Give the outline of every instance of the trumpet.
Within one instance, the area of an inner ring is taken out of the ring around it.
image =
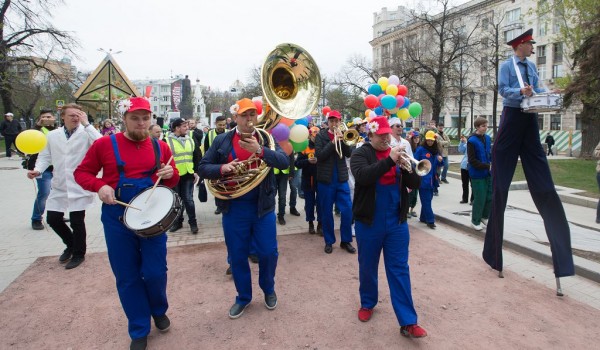
[[[339,126],[334,129],[334,143],[336,152],[342,160],[343,155],[341,142],[349,146],[354,146],[359,142],[360,136],[356,129],[350,129],[342,122]],[[342,133],[342,137],[340,140],[338,137],[338,133]]]
[[[415,164],[415,170],[417,175],[422,177],[426,175],[430,172],[431,168],[431,162],[426,159],[419,161],[412,157],[406,152],[404,148],[400,148],[400,156],[401,160],[399,160],[396,164],[410,173],[412,173],[413,169],[412,165]]]

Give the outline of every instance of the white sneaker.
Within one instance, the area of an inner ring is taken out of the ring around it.
[[[483,219],[480,220],[483,225],[486,226],[487,226],[488,222],[488,219],[481,218]]]
[[[472,223],[471,222],[471,226],[477,231],[479,231],[483,230],[483,226],[480,224],[476,225]]]
[[[355,231],[355,229],[353,225],[351,228],[352,233],[352,237],[355,237],[356,236]]]

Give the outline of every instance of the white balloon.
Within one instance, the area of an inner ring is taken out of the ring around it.
[[[296,143],[300,143],[303,142],[308,139],[309,133],[308,129],[306,126],[299,124],[295,124],[290,130],[289,140],[290,140]]]
[[[370,119],[371,118],[373,118],[377,117],[377,113],[375,111],[371,111],[369,114]]]
[[[400,84],[399,77],[395,75],[391,75],[388,79],[388,84],[397,85],[399,85]]]

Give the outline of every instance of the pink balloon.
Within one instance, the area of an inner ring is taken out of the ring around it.
[[[397,104],[395,105],[399,108],[403,106],[405,102],[403,95],[398,94],[396,97]]]

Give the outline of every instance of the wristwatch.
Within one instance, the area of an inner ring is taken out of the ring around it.
[[[260,144],[259,147],[255,152],[255,154],[260,155],[262,153],[263,149],[263,148]]]

